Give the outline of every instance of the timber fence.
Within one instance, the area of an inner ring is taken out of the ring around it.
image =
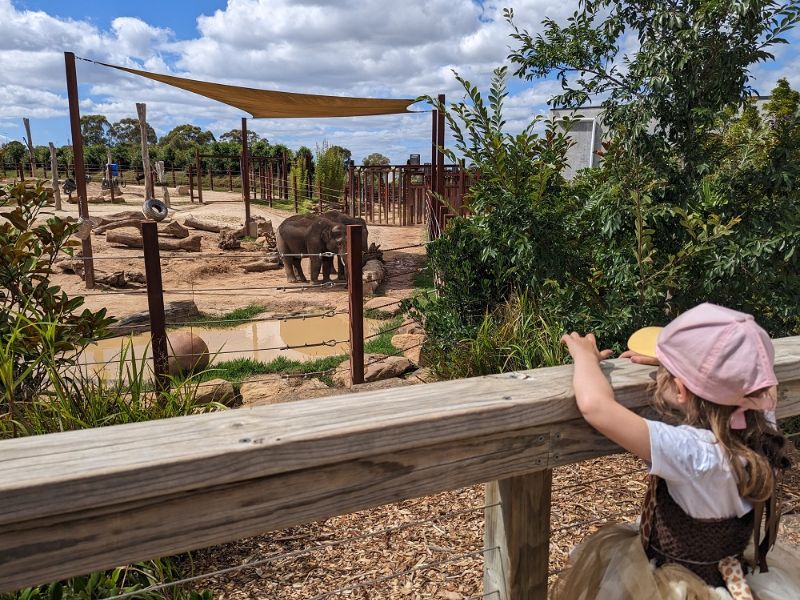
[[[576,475],[569,470],[620,450],[586,424],[575,407],[571,366],[564,366],[267,406],[0,442],[0,466],[5,474],[0,489],[0,592],[141,560],[219,544],[441,492],[486,483],[484,498],[457,509],[435,512],[386,527],[374,526],[309,538],[302,544],[254,554],[249,560],[206,569],[188,578],[118,596],[131,597],[177,585],[198,586],[225,581],[239,572],[257,569],[263,574],[292,558],[313,565],[315,556],[347,548],[366,539],[387,541],[375,557],[390,567],[353,574],[338,582],[328,579],[307,598],[347,597],[359,590],[379,598],[400,597],[436,578],[444,582],[466,569],[483,568],[482,582],[466,598],[546,598],[548,583],[564,566],[563,537],[590,531],[606,521],[631,520],[638,512],[637,502],[623,498],[618,483],[630,486],[643,467],[632,460],[608,474],[599,464]],[[464,547],[431,546],[405,562],[391,562],[389,539],[403,539],[400,532],[428,528],[431,536],[450,520],[467,519],[475,526],[484,521],[483,542]],[[775,340],[775,368],[779,383],[778,419],[800,414],[800,336]],[[610,359],[602,365],[621,404],[648,415],[653,368]],[[591,505],[591,498],[618,496],[622,499],[601,512]],[[795,487],[785,490],[788,508],[796,510],[800,495]],[[570,502],[581,510],[566,510]]]

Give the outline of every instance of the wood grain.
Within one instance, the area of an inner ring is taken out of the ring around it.
[[[531,473],[619,450],[584,423],[576,408],[571,384],[572,368],[568,366],[417,386],[143,423],[17,439],[0,442],[0,591],[217,543],[447,489]],[[654,369],[614,359],[602,365],[620,402],[638,411],[646,410]],[[781,381],[778,416],[800,415],[800,337],[776,340],[776,373]]]

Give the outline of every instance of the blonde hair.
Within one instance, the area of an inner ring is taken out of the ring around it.
[[[754,502],[766,501],[773,493],[775,486],[775,472],[787,469],[792,464],[788,457],[787,440],[778,430],[769,423],[762,411],[749,410],[745,413],[747,428],[740,430],[730,429],[730,417],[737,407],[716,404],[699,397],[687,390],[689,400],[680,411],[674,401],[679,391],[674,377],[665,367],[659,367],[656,377],[654,403],[659,412],[677,422],[712,431],[718,442],[724,450],[736,478],[739,494],[744,498]],[[774,387],[754,392],[751,396],[759,396],[763,394],[774,394]]]

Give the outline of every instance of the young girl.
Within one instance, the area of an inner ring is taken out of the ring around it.
[[[775,544],[780,507],[777,500],[781,475],[790,465],[786,439],[776,429],[774,419],[777,380],[773,370],[774,351],[769,336],[749,315],[711,304],[702,304],[684,313],[664,328],[647,328],[634,334],[629,342],[630,351],[621,355],[639,363],[657,365],[655,405],[678,425],[646,420],[616,402],[610,386],[598,364],[612,352],[599,352],[593,335],[569,334],[562,338],[574,360],[574,386],[577,404],[584,418],[602,434],[649,463],[650,478],[639,525],[614,525],[603,528],[573,551],[570,566],[558,580],[553,593],[558,600],[691,599],[800,599],[800,550]]]

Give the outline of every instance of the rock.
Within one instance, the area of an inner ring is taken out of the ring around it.
[[[256,377],[254,381],[244,381],[240,389],[242,400],[242,406],[249,408],[266,405],[295,401],[303,399],[320,397],[340,393],[335,388],[331,388],[318,379],[309,379],[295,378],[260,381]]]
[[[354,385],[349,388],[332,388],[341,390],[343,392],[348,392],[355,393],[371,391],[387,389],[412,385],[416,382],[408,378],[393,377],[391,378],[377,381]]]
[[[386,296],[377,296],[364,303],[364,310],[374,312],[382,316],[391,317],[399,314],[401,308],[399,299]]]
[[[90,203],[97,204],[101,203],[105,203],[106,199],[102,196],[88,196],[87,198],[87,202]]]
[[[266,244],[268,242],[267,241],[266,237],[262,236],[256,238],[255,243],[258,245],[262,246]]]
[[[219,234],[218,247],[224,250],[233,250],[241,248],[241,243],[235,231],[227,229],[223,229]]]
[[[110,201],[114,204],[125,204],[126,201],[124,197],[120,195],[117,195]]]
[[[180,196],[188,196],[190,192],[189,186],[187,185],[180,185],[175,188],[175,195]]]
[[[379,260],[369,260],[364,265],[362,273],[362,278],[364,282],[376,282],[380,283],[386,276],[386,268]]]
[[[422,345],[427,337],[423,334],[413,334],[406,333],[393,336],[391,341],[394,346],[402,351],[405,356],[417,365],[421,365],[421,357]]]
[[[438,381],[438,378],[435,376],[430,368],[424,367],[417,370],[411,373],[407,376],[407,380],[413,383],[432,383]]]
[[[69,195],[67,198],[67,202],[71,204],[78,204],[78,196],[76,195]]]
[[[143,333],[149,329],[150,319],[149,311],[145,311],[120,317],[119,321],[109,328],[113,335],[123,335]],[[193,300],[179,300],[165,303],[165,313],[166,321],[172,323],[183,323],[192,320],[200,315],[198,308]],[[129,271],[128,276],[129,280],[133,281],[132,275],[136,271]],[[81,261],[72,261],[80,263]]]
[[[231,382],[223,379],[214,379],[197,384],[194,400],[194,404],[207,404],[214,402],[229,406],[234,403],[235,395],[235,391]]]
[[[420,324],[416,323],[409,323],[404,325],[397,329],[397,334],[425,334],[425,330]]]
[[[179,331],[168,334],[167,338],[168,360],[168,370],[171,375],[203,370],[208,366],[210,359],[208,346],[200,336],[187,331]]]
[[[377,354],[365,354],[364,358],[365,368],[364,379],[365,383],[388,379],[399,376],[414,368],[413,363],[407,358],[403,356],[388,356]],[[334,373],[333,378],[338,385],[349,386],[350,382],[349,359],[342,362]]]

